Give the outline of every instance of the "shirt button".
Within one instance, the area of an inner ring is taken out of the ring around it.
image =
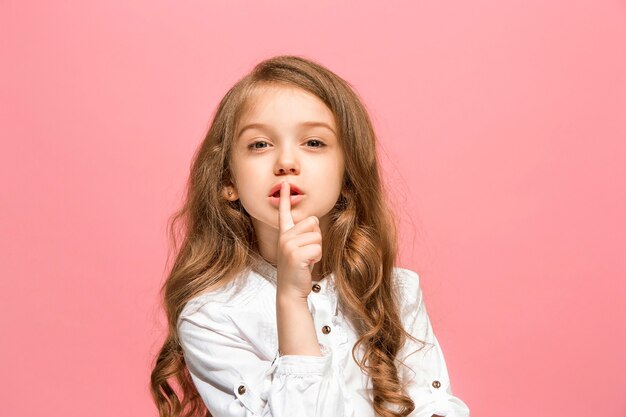
[[[331,331],[331,327],[327,325],[326,325],[322,327],[322,332],[325,334],[329,334]]]
[[[312,290],[317,293],[321,290],[321,286],[319,284],[315,284],[312,286]]]
[[[432,382],[432,386],[437,389],[440,388],[441,384],[439,381],[436,380]]]
[[[238,388],[238,393],[241,395],[245,394],[246,390],[246,387],[244,385],[240,385]]]

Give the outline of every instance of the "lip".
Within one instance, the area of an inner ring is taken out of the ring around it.
[[[301,194],[296,194],[298,195],[290,195],[290,206],[292,207],[298,204],[301,200],[305,198],[305,195]],[[270,196],[268,198],[273,206],[278,207],[280,202],[280,197],[276,197]]]
[[[273,194],[280,190],[282,181],[273,186],[268,195],[268,197],[272,197]],[[304,193],[295,185],[291,183],[289,183],[290,191],[294,191],[299,195],[303,195]]]

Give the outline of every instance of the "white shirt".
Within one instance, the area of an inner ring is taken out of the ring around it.
[[[308,298],[308,305],[314,321],[322,356],[296,355],[279,355],[276,313],[276,268],[267,262],[241,274],[234,280],[220,289],[197,296],[184,306],[177,324],[185,361],[194,383],[205,405],[214,417],[272,416],[277,417],[375,417],[371,400],[364,389],[372,387],[370,379],[357,365],[351,353],[358,336],[338,307],[333,273],[316,282]],[[408,338],[398,355],[410,368],[397,364],[401,381],[411,380],[407,390],[416,407],[411,417],[430,417],[434,414],[451,417],[470,416],[467,405],[452,394],[444,356],[435,336],[422,299],[418,273],[395,266],[393,273],[394,283],[402,295],[401,314],[404,327],[415,337],[426,342],[424,348],[406,357],[422,346]],[[360,360],[363,352],[362,348],[356,351]]]

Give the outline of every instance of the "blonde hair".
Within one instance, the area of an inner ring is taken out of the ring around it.
[[[345,155],[345,171],[341,195],[329,215],[329,228],[322,241],[323,253],[321,268],[324,274],[334,272],[340,306],[357,331],[359,337],[352,351],[353,358],[372,381],[372,398],[375,414],[382,417],[408,416],[416,407],[399,379],[396,358],[408,335],[402,325],[392,279],[397,253],[397,226],[385,199],[376,151],[376,137],[365,107],[349,83],[318,63],[300,56],[278,56],[260,62],[228,91],[219,104],[207,134],[193,158],[183,206],[169,221],[168,229],[176,257],[161,292],[168,323],[168,334],[157,356],[151,376],[151,392],[161,417],[210,416],[199,395],[186,368],[176,326],[177,320],[186,302],[204,291],[227,282],[245,268],[251,267],[260,257],[251,219],[238,201],[232,202],[223,198],[223,187],[230,183],[229,155],[240,115],[245,111],[248,99],[257,88],[273,84],[298,87],[319,97],[333,113],[337,122],[337,133]],[[354,354],[361,345],[365,348],[362,361]],[[169,383],[170,378],[177,382],[181,397]],[[177,233],[181,234],[181,243],[177,242]]]

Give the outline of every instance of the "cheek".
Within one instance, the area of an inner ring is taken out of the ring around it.
[[[342,182],[342,181],[344,174],[344,166],[342,161],[333,161],[327,168],[329,173],[332,173],[332,178],[336,181]]]
[[[233,178],[235,182],[238,187],[245,187],[245,183],[249,182],[250,178],[254,178],[254,175],[252,175],[255,171],[255,167],[245,161],[235,161],[231,166],[231,170]]]

